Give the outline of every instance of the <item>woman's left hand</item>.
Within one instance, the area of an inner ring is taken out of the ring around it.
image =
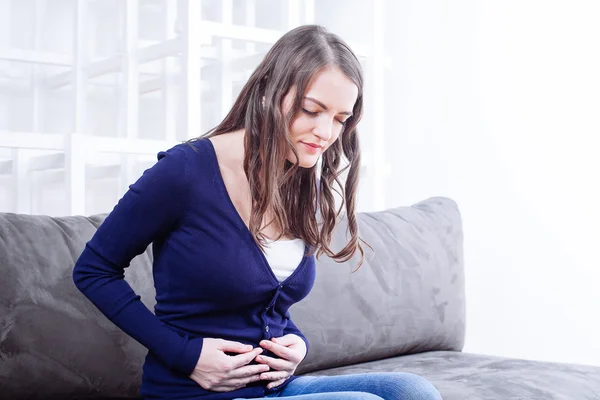
[[[261,374],[260,379],[273,381],[266,386],[270,389],[280,385],[293,374],[300,363],[306,355],[307,350],[304,340],[298,336],[293,334],[289,334],[278,338],[273,338],[270,340],[264,340],[259,343],[261,347],[272,352],[282,358],[278,359],[262,355],[260,355],[255,358],[257,362],[268,365],[272,370]]]

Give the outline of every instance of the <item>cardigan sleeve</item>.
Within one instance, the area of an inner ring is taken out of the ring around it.
[[[158,161],[151,167],[134,183],[129,188],[86,245],[74,266],[73,279],[76,286],[105,316],[126,333],[143,345],[168,367],[189,376],[195,368],[201,352],[203,343],[203,338],[190,338],[175,331],[165,324],[146,307],[124,278],[124,271],[134,257],[144,252],[151,242],[166,235],[180,222],[185,208],[190,186],[187,156],[184,150],[177,146],[158,154]]]

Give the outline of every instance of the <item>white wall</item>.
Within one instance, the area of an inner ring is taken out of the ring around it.
[[[363,171],[358,207],[364,210],[382,208],[387,165],[379,150],[384,148],[385,115],[377,105],[384,104],[383,74],[388,65],[383,44],[385,6],[392,0],[329,0],[325,3],[308,0],[0,0],[0,211],[51,215],[92,214],[109,211],[150,160],[156,160],[156,153],[186,139],[199,136],[214,127],[226,114],[246,80],[269,48],[283,33],[300,24],[318,23],[341,35],[349,42],[365,67],[365,76],[369,83],[365,97],[373,107],[366,112],[361,128],[376,133],[363,143]]]
[[[467,296],[467,338],[465,351],[535,359],[600,365],[600,157],[600,2],[594,0],[556,1],[538,0],[466,1],[454,2],[413,0],[398,2],[391,18],[395,18],[397,49],[393,56],[396,75],[388,93],[390,110],[395,110],[397,121],[387,159],[394,161],[385,205],[409,204],[439,194],[457,200],[464,219]]]
[[[431,196],[447,196],[457,200],[464,218],[467,289],[467,351],[508,356],[600,365],[600,290],[600,210],[600,40],[600,3],[596,0],[551,1],[547,0],[360,0],[302,1],[256,0],[256,22],[241,23],[246,0],[232,1],[234,23],[284,31],[296,14],[287,12],[285,4],[299,6],[306,14],[296,22],[316,21],[351,41],[361,41],[371,55],[366,78],[368,97],[361,134],[367,168],[358,206],[363,210],[387,207],[410,204]],[[15,148],[13,137],[36,127],[31,83],[54,77],[72,66],[52,67],[36,61],[18,62],[23,53],[35,60],[38,50],[55,60],[63,55],[70,64],[75,24],[74,4],[88,4],[89,19],[83,31],[88,40],[82,48],[91,62],[122,52],[123,33],[137,25],[136,18],[123,18],[125,1],[0,0],[0,107],[0,210],[58,215],[70,212],[69,199],[87,214],[109,211],[127,184],[154,156],[156,148],[190,133],[179,130],[183,108],[193,108],[183,100],[170,102],[181,94],[173,83],[180,70],[173,58],[160,65],[150,61],[139,65],[141,82],[165,76],[165,96],[156,91],[122,100],[128,86],[115,79],[123,76],[121,68],[81,84],[88,111],[72,102],[73,88],[41,90],[40,133],[55,148],[47,133],[64,134],[66,142],[80,116],[89,137],[102,136],[103,147],[77,159],[87,173],[74,176],[68,189],[61,171],[78,171],[73,160],[30,174],[24,167],[32,152],[26,136]],[[211,86],[202,95],[202,131],[213,123],[208,117],[221,111],[219,76],[221,51],[222,40],[215,40],[200,48],[194,45],[183,50],[203,55],[204,80],[190,91]],[[197,4],[194,0],[186,2],[140,0],[140,49],[176,34],[185,18],[163,12],[161,4]],[[391,58],[391,68],[372,62],[383,58],[374,34],[383,7],[386,15],[385,55]],[[202,20],[218,20],[222,2],[214,0],[202,0]],[[118,158],[109,134],[130,137],[121,150],[127,158]],[[157,144],[137,142],[138,132],[123,129],[140,123],[139,139],[165,139]],[[24,207],[16,200],[33,196],[31,207]],[[123,104],[127,104],[133,116],[124,123]],[[31,183],[31,191],[18,189],[22,183]],[[380,98],[383,71],[385,102]],[[383,156],[376,151],[383,147],[388,151]],[[217,46],[216,59],[208,57]],[[269,47],[260,42],[255,50]]]

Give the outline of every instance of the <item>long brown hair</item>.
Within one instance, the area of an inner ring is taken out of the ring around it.
[[[266,243],[260,230],[266,211],[270,209],[274,217],[273,221],[281,230],[281,234],[303,239],[313,253],[317,251],[317,257],[324,253],[338,262],[348,261],[358,249],[361,255],[358,267],[363,263],[364,253],[358,234],[358,227],[355,215],[356,196],[360,163],[360,152],[356,126],[361,119],[363,108],[363,77],[360,63],[345,41],[320,26],[308,25],[293,29],[280,38],[272,47],[253,73],[241,91],[229,113],[219,125],[196,140],[244,129],[244,171],[249,181],[252,203],[249,225],[250,232],[261,247]],[[350,118],[346,122],[340,137],[323,153],[319,180],[316,167],[302,169],[298,164],[298,154],[290,139],[289,128],[294,119],[301,111],[303,97],[312,78],[321,70],[330,66],[338,67],[358,88],[358,96]],[[329,246],[333,229],[344,207],[347,215],[349,240],[346,246],[336,254]],[[294,101],[289,112],[284,116],[282,105],[284,98],[293,89]],[[339,209],[335,209],[334,190],[343,199]],[[291,163],[286,158],[290,148],[296,156],[296,163]],[[348,169],[345,186],[339,176]],[[347,166],[340,168],[343,156],[348,162]],[[317,221],[317,207],[322,221]]]

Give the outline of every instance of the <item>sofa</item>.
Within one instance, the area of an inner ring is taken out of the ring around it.
[[[465,278],[463,268],[463,232],[458,206],[450,199],[437,197],[425,200],[411,206],[358,214],[361,236],[374,250],[367,250],[365,262],[357,271],[355,259],[339,264],[324,256],[317,260],[317,279],[311,295],[291,309],[292,318],[311,342],[310,352],[298,369],[297,374],[330,375],[392,371],[412,372],[428,378],[439,390],[445,400],[506,399],[575,400],[600,399],[600,368],[585,366],[494,357],[462,352],[465,335]],[[71,269],[87,241],[102,222],[105,215],[54,217],[2,213],[0,220],[0,400],[43,399],[138,399],[142,365],[146,350],[111,323],[74,287]],[[152,311],[155,299],[152,278],[152,254],[150,248],[134,259],[124,277]],[[342,248],[347,231],[343,221],[333,234],[333,248]]]

